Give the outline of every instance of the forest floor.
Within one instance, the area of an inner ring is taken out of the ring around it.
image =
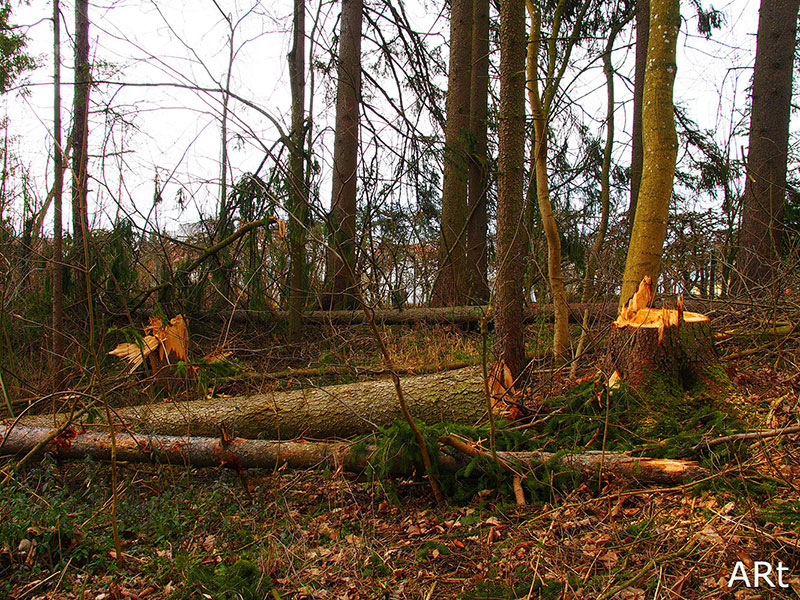
[[[709,479],[666,488],[606,477],[572,485],[541,485],[523,507],[491,483],[462,494],[443,507],[436,507],[425,479],[390,479],[321,471],[231,471],[163,465],[119,464],[117,522],[123,555],[118,561],[112,534],[111,468],[92,461],[58,462],[49,458],[26,468],[3,486],[0,496],[0,597],[61,599],[160,598],[500,599],[791,598],[800,590],[800,443],[795,435],[749,441],[710,467]],[[219,333],[192,333],[202,352],[223,346],[233,352],[247,372],[276,373],[289,367],[320,370],[300,377],[237,378],[215,382],[216,393],[224,395],[354,380],[359,373],[323,373],[328,366],[379,365],[367,328],[325,328],[305,351],[286,356],[280,338],[268,331],[231,333],[222,343]],[[747,407],[748,429],[794,425],[800,420],[800,376],[796,336],[765,348],[764,340],[722,341],[721,354],[759,350],[725,366],[735,386],[735,402]],[[383,329],[398,365],[414,371],[461,362],[478,362],[481,337],[473,330],[421,326]],[[531,382],[530,401],[557,394],[573,383],[568,377],[537,374]],[[534,355],[547,347],[548,326],[535,324],[528,329],[529,352]],[[744,586],[742,574],[752,582],[755,562],[767,562],[774,571],[757,588]],[[727,586],[739,561],[739,582]],[[779,563],[787,569],[778,582]],[[120,393],[119,404],[133,400]]]

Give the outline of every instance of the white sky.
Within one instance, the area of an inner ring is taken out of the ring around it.
[[[211,214],[218,194],[220,143],[219,122],[220,96],[166,87],[124,87],[100,84],[94,91],[90,132],[90,152],[97,157],[103,152],[124,151],[124,155],[93,161],[91,173],[101,181],[91,185],[91,210],[99,224],[108,223],[118,211],[114,198],[121,197],[123,210],[158,217],[158,225],[175,231],[177,222],[194,220],[199,210]],[[223,82],[227,67],[228,26],[212,0],[183,1],[109,0],[91,3],[91,52],[95,64],[93,77],[132,83],[173,83],[215,87]],[[723,0],[714,6],[725,13],[727,24],[708,41],[697,34],[694,10],[684,1],[675,96],[701,128],[713,130],[722,141],[740,119],[746,103],[754,56],[758,0]],[[291,4],[286,0],[257,4],[241,0],[218,0],[220,7],[236,20],[246,14],[235,34],[237,52],[232,73],[232,90],[270,112],[288,131],[289,99],[286,57],[290,44]],[[39,58],[41,67],[31,74],[27,97],[13,91],[3,98],[15,151],[29,170],[33,194],[41,204],[52,176],[50,168],[52,109],[52,51],[51,2],[33,0],[14,8],[13,22],[28,25],[29,51]],[[277,139],[275,128],[260,114],[231,99],[230,156],[234,178],[257,167],[265,152]],[[314,146],[323,167],[322,181],[328,181],[332,146],[330,132],[333,121],[331,84],[316,72],[315,131],[321,135]],[[328,46],[340,3],[308,4],[307,32],[311,32],[317,12],[321,15],[313,36],[318,58],[325,59],[318,46]],[[447,40],[447,19],[436,19],[441,3],[408,1],[409,16],[416,29],[440,34],[439,41]],[[601,70],[598,65],[573,84],[572,97],[587,94],[587,110],[600,116],[606,112]],[[630,112],[630,92],[619,77],[617,87],[618,158],[627,164]],[[62,81],[72,80],[71,34],[73,29],[73,3],[64,1],[62,29]],[[633,52],[630,48],[615,52],[615,64],[623,75],[631,75]],[[68,132],[71,90],[64,84],[63,99],[64,140]],[[155,213],[151,213],[155,176],[163,187],[164,201]],[[105,105],[130,125],[112,127],[101,109]],[[180,186],[191,200],[185,212],[177,206],[176,195]],[[747,139],[738,138],[733,147],[746,147]],[[630,35],[621,35],[619,45],[630,41]],[[121,159],[123,178],[117,176]],[[327,204],[327,193],[323,188],[322,199]]]

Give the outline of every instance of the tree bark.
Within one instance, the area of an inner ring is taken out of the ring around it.
[[[489,0],[473,0],[474,5],[472,37],[472,63],[470,93],[470,108],[471,148],[468,185],[467,268],[470,275],[468,301],[480,303],[487,302],[490,294],[487,277],[488,254],[487,239],[488,226],[487,219],[487,196],[490,183],[488,164],[487,130],[489,75]]]
[[[489,307],[484,305],[480,306],[437,307],[418,307],[403,309],[374,309],[374,319],[381,324],[401,324],[422,322],[431,323],[469,324],[480,322]],[[303,318],[305,322],[325,323],[338,325],[366,323],[367,319],[361,310],[318,311],[303,312]],[[568,305],[569,317],[572,322],[580,323],[583,312],[587,310],[591,319],[606,318],[613,321],[617,314],[617,306],[609,303],[595,302],[586,304],[580,303],[572,303]],[[235,320],[250,320],[267,322],[288,320],[289,315],[288,311],[277,311],[273,312],[238,310],[231,316]],[[522,309],[523,320],[527,322],[543,319],[553,320],[554,316],[553,305],[531,304]],[[221,321],[231,318],[230,314],[214,312],[211,316]]]
[[[537,66],[538,57],[541,40],[541,15],[529,0],[527,4],[532,23],[530,45],[527,60],[528,95],[531,106],[535,134],[534,149],[534,164],[532,168],[535,174],[531,183],[535,183],[539,208],[548,248],[548,276],[552,293],[555,312],[553,349],[555,358],[565,359],[569,352],[568,312],[566,294],[561,265],[561,241],[550,198],[549,179],[547,170],[549,102],[542,103],[539,93]],[[555,57],[552,53],[549,57],[551,71],[555,61]],[[546,97],[554,87],[545,91]],[[555,22],[553,36],[557,35]]]
[[[513,377],[518,377],[525,365],[525,353],[523,337],[523,287],[525,240],[523,217],[523,174],[525,127],[525,62],[526,44],[524,3],[517,0],[500,0],[500,102],[498,120],[498,173],[496,291],[497,303],[495,353],[509,368]]]
[[[376,431],[378,427],[388,426],[402,417],[393,380],[374,381],[241,397],[183,402],[173,402],[122,408],[115,412],[126,425],[139,432],[167,435],[219,435],[222,427],[232,435],[249,438],[290,439],[303,436],[313,438],[347,437]],[[471,424],[480,420],[486,408],[480,367],[468,368],[430,375],[405,377],[400,381],[413,418],[430,423],[444,421]],[[66,420],[67,415],[42,415],[24,418],[25,425],[50,426],[55,422]]]
[[[289,320],[288,324],[289,338],[292,342],[298,342],[302,334],[302,313],[305,306],[308,287],[308,267],[306,261],[306,243],[308,219],[308,194],[305,182],[304,147],[305,131],[305,4],[302,0],[295,0],[293,15],[293,45],[288,56],[290,76],[292,125],[288,183],[289,191],[289,221],[287,228],[290,261],[287,288]]]
[[[439,252],[439,273],[433,290],[432,303],[439,306],[461,305],[466,299],[468,280],[466,241],[467,215],[467,184],[469,168],[468,137],[470,129],[470,87],[472,63],[473,0],[451,0],[450,52],[446,109],[445,141],[441,220],[441,232]]]
[[[644,146],[643,169],[633,229],[625,267],[619,306],[623,308],[645,276],[650,275],[654,283],[658,281],[663,245],[666,234],[669,204],[671,198],[678,144],[674,116],[673,92],[676,69],[676,47],[680,24],[679,0],[651,0],[650,30],[643,102],[643,124]]]
[[[631,185],[629,207],[627,217],[627,238],[630,239],[634,221],[641,180],[643,159],[642,109],[649,34],[650,4],[649,0],[636,0],[636,44],[634,82],[630,173]]]
[[[323,300],[325,308],[342,308],[355,307],[353,275],[356,271],[355,256],[355,238],[357,195],[357,175],[359,140],[359,108],[361,89],[361,36],[363,12],[363,0],[343,0],[340,26],[338,78],[332,183],[332,196],[330,216],[331,240],[326,255],[325,293]]]
[[[661,332],[657,327],[637,327],[613,326],[609,341],[603,372],[610,377],[616,370],[623,380],[639,392],[649,395],[659,386],[654,386],[654,378],[658,378],[668,390],[681,394],[699,383],[703,377],[703,370],[717,363],[718,359],[713,346],[713,336],[708,320],[697,322],[688,322],[665,327]],[[651,309],[655,314],[663,309]]]
[[[207,467],[250,468],[278,468],[284,465],[294,468],[327,468],[359,473],[364,471],[375,452],[375,445],[359,446],[345,442],[298,441],[273,441],[236,438],[226,441],[219,438],[164,436],[145,436],[122,433],[116,437],[116,457],[119,462],[153,462]],[[565,454],[555,459],[561,464],[576,470],[588,477],[594,476],[600,464],[609,472],[637,481],[673,484],[703,478],[708,473],[692,461],[640,458],[614,453],[589,452],[584,454]],[[111,443],[109,434],[99,431],[80,431],[70,427],[45,446],[45,451],[63,459],[78,459],[88,457],[107,461],[111,455]],[[12,428],[0,426],[1,454],[19,455],[28,452],[51,433],[50,429],[19,426]],[[551,461],[556,454],[547,452],[497,452],[498,458],[512,465],[522,466]],[[452,473],[467,465],[466,456],[473,456],[472,446],[462,442],[457,448],[464,453],[465,457],[439,453],[438,464],[441,469]],[[410,475],[413,468],[403,467],[399,461],[389,465],[391,473]]]
[[[61,388],[63,359],[65,344],[63,325],[63,226],[62,201],[63,195],[63,150],[61,144],[61,90],[60,15],[59,0],[53,0],[54,56],[53,84],[54,88],[53,129],[53,158],[54,172],[53,195],[53,255],[52,266],[53,288],[53,306],[52,310],[53,392]]]
[[[793,68],[798,11],[800,0],[761,0],[756,55],[752,88],[751,119],[742,219],[737,266],[742,281],[739,287],[742,291],[775,285],[775,267],[783,246],[782,222],[786,197],[786,179]]]
[[[87,204],[88,184],[88,120],[91,77],[89,58],[89,31],[88,0],[75,0],[75,30],[73,120],[72,138],[72,175],[71,179],[73,235],[73,264],[77,266],[76,275],[78,286],[78,299],[86,295],[80,291],[85,289],[85,279],[88,275],[88,266],[83,257],[83,239],[89,229]]]

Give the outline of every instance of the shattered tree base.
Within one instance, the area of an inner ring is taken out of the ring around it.
[[[640,395],[646,405],[659,412],[667,411],[677,402],[683,401],[687,395],[701,395],[710,400],[719,400],[731,389],[731,383],[721,365],[715,349],[710,321],[706,315],[684,311],[681,299],[675,309],[649,307],[652,297],[650,278],[646,276],[636,294],[613,323],[602,371],[612,384],[619,378]]]

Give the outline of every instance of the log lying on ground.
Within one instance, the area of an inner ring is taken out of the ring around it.
[[[198,467],[224,466],[234,468],[276,468],[285,464],[294,468],[329,467],[359,473],[365,471],[370,456],[375,450],[375,446],[338,442],[249,440],[238,438],[225,442],[218,438],[163,436],[137,436],[123,432],[116,435],[116,457],[118,461],[188,464]],[[595,474],[602,460],[605,471],[640,481],[671,484],[697,480],[707,476],[707,472],[694,462],[663,459],[634,458],[624,454],[592,452],[584,454],[568,454],[557,457],[557,462],[589,476]],[[46,445],[46,450],[61,458],[71,459],[89,457],[107,461],[111,455],[111,440],[108,432],[84,431],[69,428]],[[48,429],[19,426],[12,428],[0,426],[1,455],[25,454],[52,432]],[[498,452],[498,457],[512,465],[528,465],[551,461],[555,455],[547,452]],[[467,456],[439,453],[439,465],[443,470],[453,472],[465,466],[468,460]],[[397,474],[409,474],[397,464],[390,467]]]
[[[377,324],[407,324],[416,322],[462,324],[479,323],[488,308],[487,306],[461,306],[459,307],[415,307],[403,309],[375,309],[374,317]],[[303,319],[310,322],[328,323],[337,325],[358,324],[367,322],[363,310],[308,311],[303,314]],[[616,315],[616,307],[611,303],[571,303],[569,307],[570,321],[581,322],[584,309],[588,309],[591,319],[613,319]],[[233,314],[234,320],[251,320],[268,322],[286,320],[288,316],[288,311],[260,311],[238,310]],[[552,320],[554,314],[552,305],[531,304],[525,309],[524,316],[526,322],[544,318]],[[225,315],[214,317],[223,320]]]
[[[374,432],[378,426],[388,426],[402,417],[392,380],[381,380],[230,398],[218,398],[185,402],[168,402],[124,408],[116,410],[124,425],[135,431],[166,435],[219,435],[222,428],[232,436],[267,439],[290,439],[302,436],[314,438],[343,438]],[[474,424],[486,413],[481,370],[478,366],[434,374],[403,377],[401,381],[412,416],[427,423],[446,422]],[[51,427],[69,418],[63,414],[27,416],[22,421],[25,425]]]

